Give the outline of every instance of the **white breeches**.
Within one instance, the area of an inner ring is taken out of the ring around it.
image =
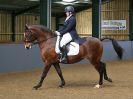
[[[72,38],[70,34],[71,33],[68,33],[64,34],[60,42],[61,43],[59,44],[60,36],[57,36],[56,46],[55,49],[56,53],[60,53],[60,52],[59,45],[61,46],[60,47],[62,47],[68,43],[72,40]]]
[[[60,47],[62,47],[68,43],[72,40],[72,38],[70,34],[71,33],[68,33],[64,34],[60,42]]]

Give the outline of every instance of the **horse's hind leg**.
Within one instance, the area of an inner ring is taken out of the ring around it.
[[[61,69],[59,63],[54,63],[56,64],[53,64],[61,80],[61,85],[60,83],[59,87],[63,87],[65,85],[65,81],[63,77]]]
[[[108,78],[106,70],[106,66],[105,63],[101,62],[100,62],[96,64],[94,64],[96,69],[99,73],[100,77],[99,80],[99,84],[96,85],[95,88],[100,88],[100,87],[103,83],[103,77],[104,75],[104,79],[110,82],[111,82],[113,81],[109,78]]]
[[[100,87],[103,83],[103,81],[104,69],[101,63],[102,62],[90,62],[96,67],[94,68],[98,71],[99,75],[99,82],[96,86],[95,84],[95,88],[100,88]]]
[[[110,82],[111,82],[113,81],[109,78],[108,78],[106,70],[106,64],[102,62],[101,63],[104,73],[104,79]]]

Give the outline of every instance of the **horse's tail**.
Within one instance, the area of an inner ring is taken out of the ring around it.
[[[102,41],[106,39],[108,39],[112,41],[112,43],[113,47],[117,54],[120,59],[122,59],[123,55],[123,49],[118,43],[115,39],[111,38],[101,38],[103,39],[99,39]]]

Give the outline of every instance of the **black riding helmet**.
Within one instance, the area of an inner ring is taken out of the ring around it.
[[[65,6],[64,12],[70,12],[74,13],[75,11],[74,12],[74,7],[72,6],[67,6],[66,8]]]

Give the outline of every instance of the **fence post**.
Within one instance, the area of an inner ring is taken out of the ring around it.
[[[129,3],[129,40],[133,41],[133,0],[130,0]]]
[[[101,0],[92,0],[92,36],[95,37],[100,38],[101,36]]]
[[[12,36],[11,37],[13,42],[15,42],[15,24],[16,20],[15,22],[16,17],[14,11],[11,15],[12,21]]]
[[[44,25],[51,29],[51,0],[40,0],[40,24]]]

